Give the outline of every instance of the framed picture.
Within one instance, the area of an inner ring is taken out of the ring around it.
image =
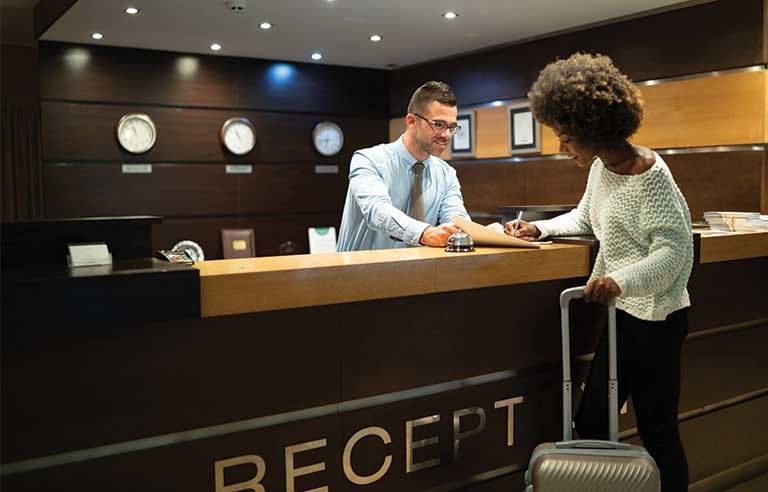
[[[526,102],[524,105],[514,105],[509,107],[510,127],[510,154],[520,154],[537,153],[541,151],[541,132],[540,125],[533,116],[529,106]]]
[[[458,112],[457,119],[457,124],[461,126],[461,130],[453,136],[451,143],[451,157],[470,157],[475,155],[476,140],[475,123],[475,111]]]

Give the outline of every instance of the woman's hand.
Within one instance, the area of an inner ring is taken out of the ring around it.
[[[541,234],[538,228],[534,225],[520,219],[516,219],[505,223],[504,232],[509,235],[515,237],[528,241],[535,241]]]
[[[593,302],[606,305],[621,294],[621,290],[616,282],[610,276],[606,276],[592,279],[584,289],[584,300],[587,302]]]

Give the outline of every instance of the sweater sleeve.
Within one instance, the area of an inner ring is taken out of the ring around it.
[[[590,210],[592,199],[592,188],[594,181],[593,176],[597,169],[597,164],[593,164],[588,177],[586,189],[577,207],[566,213],[551,219],[531,222],[538,228],[541,233],[538,239],[544,239],[550,236],[580,235],[591,234],[593,233],[590,217]]]
[[[683,268],[692,261],[692,242],[690,220],[687,208],[678,198],[677,189],[670,176],[660,172],[646,187],[644,203],[640,211],[641,236],[646,237],[649,244],[648,253],[643,259],[607,274],[617,283],[621,290],[621,297],[638,297],[654,295],[669,289]]]

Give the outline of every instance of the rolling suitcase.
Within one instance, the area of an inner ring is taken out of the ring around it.
[[[526,492],[625,492],[658,492],[660,488],[660,475],[655,463],[644,448],[618,442],[618,401],[617,378],[616,319],[615,304],[608,307],[609,329],[608,335],[609,361],[609,441],[597,440],[572,440],[572,414],[569,327],[569,305],[571,300],[583,297],[583,286],[564,290],[560,297],[562,338],[563,376],[563,441],[541,444],[534,449],[526,475]]]

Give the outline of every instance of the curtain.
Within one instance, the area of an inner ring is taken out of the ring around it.
[[[1,117],[0,121],[2,170],[2,222],[42,219],[42,175],[41,120],[39,103],[18,103],[4,99],[0,101]]]

